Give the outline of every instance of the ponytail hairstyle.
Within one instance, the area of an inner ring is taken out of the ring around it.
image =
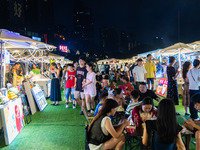
[[[94,123],[100,116],[105,115],[110,112],[112,112],[110,111],[114,108],[117,108],[118,106],[118,104],[115,100],[111,99],[106,99],[104,103],[103,104],[102,108],[101,109],[93,119],[89,126],[88,131],[90,131],[92,126]]]

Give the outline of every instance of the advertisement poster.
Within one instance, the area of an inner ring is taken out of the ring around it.
[[[156,94],[157,94],[163,97],[166,97],[167,90],[168,80],[165,78],[160,78],[159,81],[158,85],[156,89]]]
[[[17,98],[16,100],[8,102],[7,104],[2,110],[3,113],[2,114],[4,130],[4,133],[6,145],[9,145],[15,138],[23,128],[24,126],[24,118],[22,106],[21,98]]]
[[[37,104],[40,111],[43,111],[46,106],[47,106],[47,102],[43,92],[42,91],[39,85],[37,85],[31,89],[32,91],[32,93]]]

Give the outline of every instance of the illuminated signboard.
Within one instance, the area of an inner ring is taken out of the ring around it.
[[[156,95],[157,94],[163,97],[166,97],[167,90],[168,80],[164,78],[160,78],[159,81],[156,91]]]
[[[39,37],[32,36],[33,41],[34,40],[41,41],[41,38]]]
[[[69,53],[68,47],[63,45],[59,45],[59,50],[62,52]]]

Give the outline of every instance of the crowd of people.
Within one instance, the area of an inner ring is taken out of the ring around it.
[[[123,133],[125,127],[130,125],[130,117],[136,127],[144,126],[143,139],[142,141],[144,146],[148,146],[151,143],[154,149],[160,149],[162,148],[171,150],[176,147],[180,150],[184,150],[185,147],[181,138],[180,135],[182,128],[176,121],[176,115],[180,115],[175,109],[175,105],[179,105],[179,95],[178,91],[177,78],[180,74],[182,70],[177,70],[173,67],[176,61],[175,57],[169,57],[169,64],[165,69],[168,80],[167,99],[162,100],[154,93],[154,82],[156,78],[156,72],[162,68],[158,65],[156,66],[152,60],[152,55],[149,54],[146,61],[140,58],[133,64],[125,64],[123,70],[117,67],[112,69],[108,62],[99,66],[92,63],[86,63],[85,57],[81,56],[78,61],[72,64],[68,64],[63,67],[52,62],[49,72],[52,78],[51,87],[51,93],[50,100],[52,101],[52,105],[59,105],[59,101],[61,101],[60,87],[65,88],[66,108],[69,108],[69,102],[73,101],[73,109],[75,109],[78,103],[81,107],[80,115],[94,116],[94,117],[88,128],[89,138],[89,146],[91,150],[95,149],[99,150],[104,149],[122,149],[125,141],[125,137]],[[198,112],[200,109],[200,92],[199,88],[200,82],[200,61],[196,58],[193,63],[193,68],[191,62],[187,62],[183,63],[182,76],[184,80],[183,103],[186,116],[190,115],[191,119],[185,121],[185,125],[195,130],[196,140],[196,145],[197,149],[200,149],[200,132]],[[125,119],[116,126],[113,125],[113,117],[117,111],[122,110],[125,112]],[[153,99],[159,102],[158,109],[154,107]],[[154,133],[152,138],[154,139],[152,144],[150,141],[153,132]],[[187,111],[189,106],[190,113]]]

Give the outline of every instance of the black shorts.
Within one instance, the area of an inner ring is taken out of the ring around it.
[[[151,84],[149,83],[154,84],[154,78],[147,78],[147,84]]]

